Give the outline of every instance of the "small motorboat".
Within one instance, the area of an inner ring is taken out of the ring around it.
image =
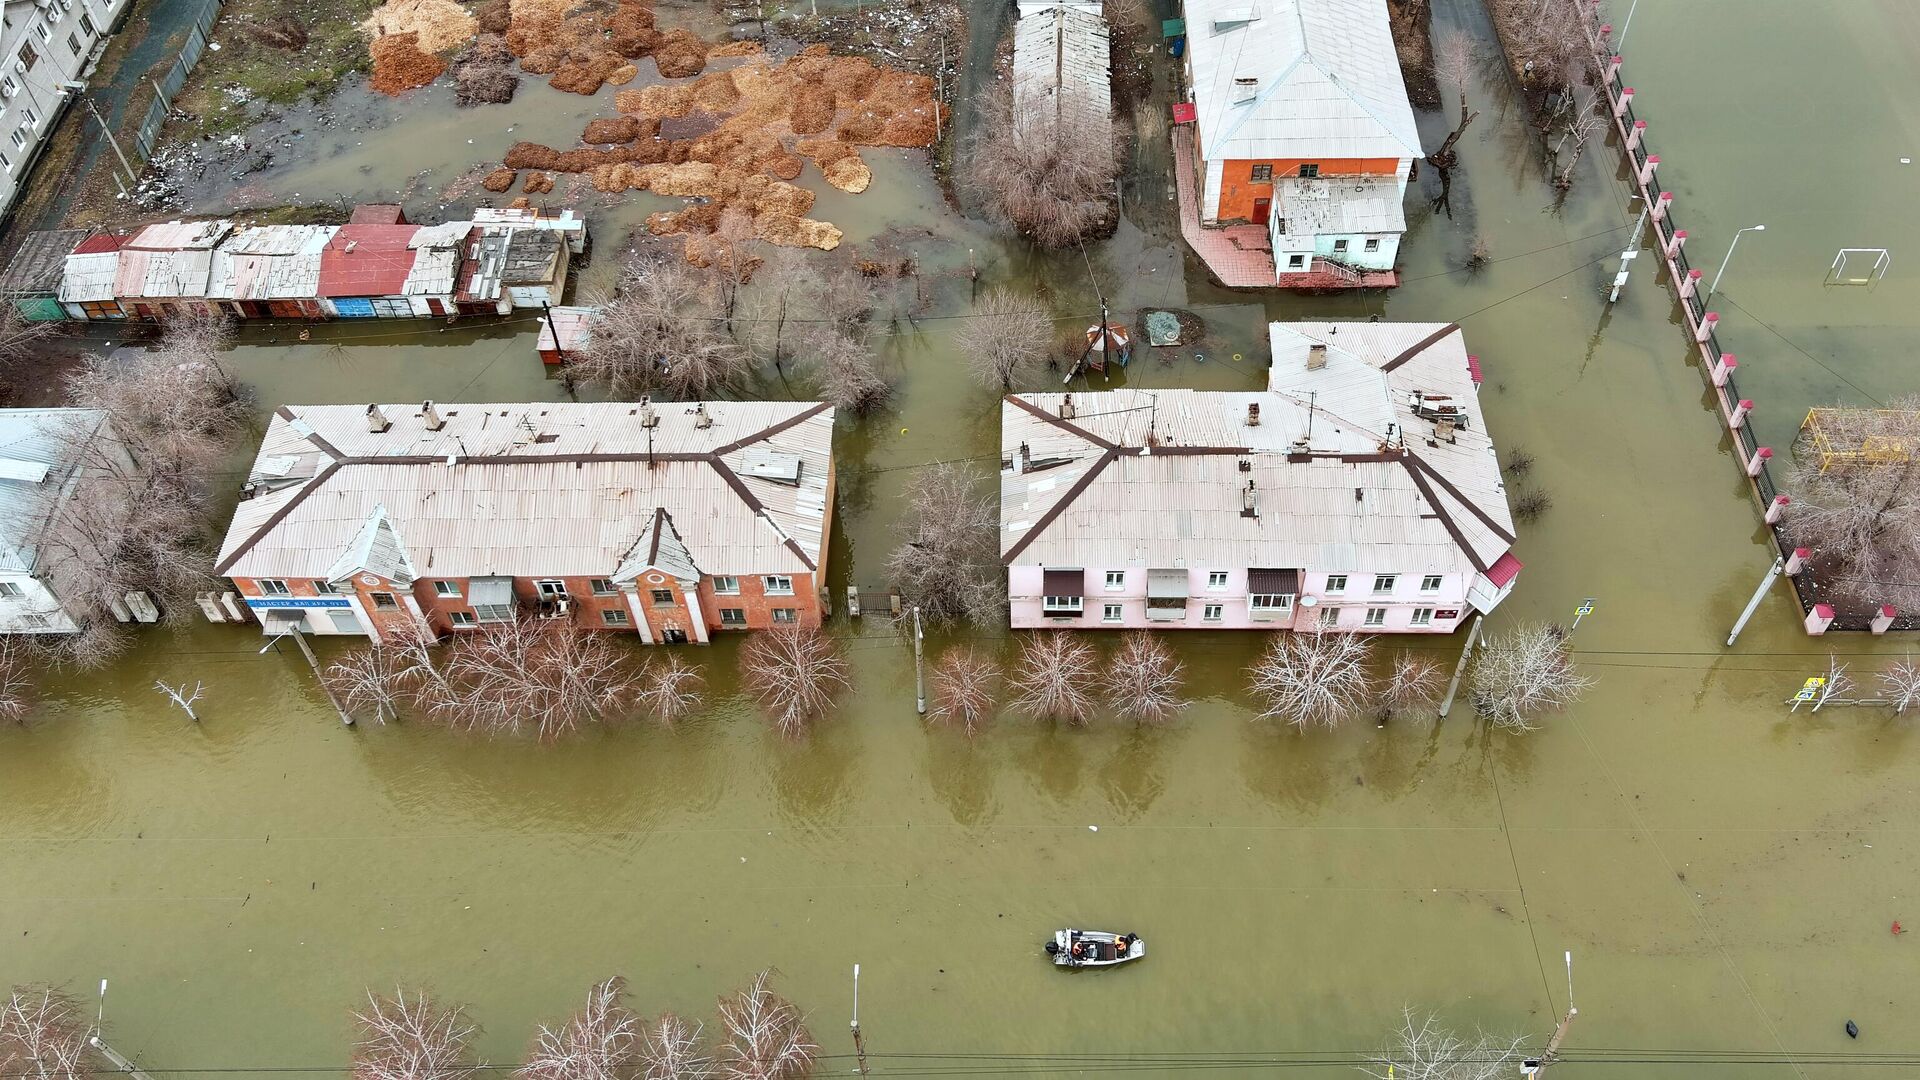
[[[1102,967],[1113,966],[1144,957],[1146,953],[1145,941],[1135,933],[1117,934],[1108,932],[1064,929],[1056,931],[1053,941],[1046,942],[1045,950],[1057,967]]]

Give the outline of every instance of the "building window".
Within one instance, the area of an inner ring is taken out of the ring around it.
[[[616,595],[618,591],[610,579],[590,579],[590,590],[594,596],[609,596]]]
[[[260,579],[257,583],[262,595],[269,596],[283,596],[292,595],[286,581],[279,579]]]
[[[744,609],[734,608],[721,608],[719,612],[721,625],[726,626],[745,626],[747,621]]]
[[[38,59],[37,54],[29,44],[23,44],[18,55],[18,61],[26,71],[31,71]]]
[[[37,114],[31,107],[23,108],[23,113],[28,123],[28,126],[37,128],[39,122],[39,118]]]
[[[1434,608],[1416,608],[1412,613],[1410,624],[1414,626],[1430,626],[1434,613]]]
[[[23,595],[23,591],[17,583],[11,582],[0,582],[0,598],[18,598]]]
[[[1250,606],[1254,611],[1274,611],[1285,612],[1292,608],[1294,600],[1294,594],[1255,594],[1251,597]]]
[[[549,600],[566,598],[568,594],[564,581],[556,579],[545,579],[536,582],[537,593],[541,599]]]
[[[82,51],[82,46],[77,36],[69,32],[68,41],[72,52],[75,56],[79,56]]]
[[[1441,588],[1442,582],[1442,575],[1425,575],[1422,579],[1420,588],[1422,592],[1436,592]]]
[[[1299,166],[1298,175],[1301,178],[1318,178],[1320,165],[1317,163],[1304,163]]]
[[[1377,574],[1374,579],[1372,591],[1376,594],[1390,593],[1394,590],[1397,580],[1397,574]]]
[[[771,575],[763,577],[764,590],[767,595],[793,595],[792,577],[780,575]]]
[[[509,603],[492,605],[475,605],[474,609],[479,622],[507,622],[513,619],[513,605]]]
[[[0,153],[0,169],[4,169],[10,173],[12,165],[11,161],[4,153]]]
[[[652,589],[650,593],[650,601],[655,605],[671,605],[675,603],[672,589]]]
[[[448,613],[450,624],[455,627],[470,627],[476,625],[477,619],[473,612],[463,611],[453,611]]]
[[[89,16],[83,13],[80,17],[79,23],[83,31],[90,37],[97,36],[97,32]]]
[[[1300,254],[1289,255],[1289,260],[1288,265],[1290,269],[1299,269],[1304,267],[1305,263],[1305,256]]]
[[[1210,603],[1203,606],[1203,621],[1210,622],[1217,622],[1222,621],[1223,613],[1223,604]]]
[[[1327,592],[1343,592],[1347,587],[1348,575],[1342,574],[1333,574],[1328,576],[1326,588]]]
[[[374,608],[378,610],[393,609],[398,606],[394,595],[390,592],[381,592],[377,591],[370,594]]]
[[[43,42],[50,42],[52,36],[50,26],[45,22],[40,22],[35,24],[35,30]]]
[[[1384,625],[1387,609],[1380,607],[1368,607],[1365,612],[1364,626],[1371,627],[1379,627]]]
[[[22,134],[20,129],[16,129],[10,133],[10,138],[14,146],[22,149],[25,147],[26,139]]]
[[[1378,252],[1380,245],[1380,240],[1376,236],[1365,239],[1363,247],[1366,252]]]
[[[1324,627],[1333,627],[1339,625],[1342,609],[1339,607],[1327,607],[1320,610],[1320,624]]]
[[[1217,590],[1226,589],[1228,582],[1228,573],[1220,571],[1209,571],[1207,585],[1208,590]]]
[[[1333,247],[1334,253],[1343,253],[1347,252],[1349,245],[1349,241],[1344,238],[1334,239]]]
[[[41,629],[48,628],[51,624],[50,616],[42,612],[26,612],[20,615],[26,627],[30,629]]]
[[[1109,590],[1119,590],[1124,588],[1125,580],[1124,571],[1106,571],[1105,576],[1105,588]]]
[[[738,594],[740,590],[738,578],[733,576],[715,576],[712,580],[715,594],[727,595]]]
[[[459,582],[449,580],[436,580],[434,584],[435,594],[439,597],[459,598],[461,594]]]
[[[627,611],[619,609],[605,609],[600,612],[603,625],[607,626],[622,627],[629,625],[629,616]]]
[[[333,584],[327,581],[321,580],[315,580],[312,585],[315,595],[333,595],[337,590]]]
[[[774,608],[771,612],[773,622],[777,624],[791,624],[797,622],[797,609],[787,608]]]
[[[1079,614],[1083,609],[1083,598],[1078,596],[1045,596],[1043,600],[1043,613]]]
[[[1103,605],[1102,621],[1108,623],[1119,623],[1122,619],[1122,605],[1117,603],[1108,603]]]
[[[1269,164],[1254,164],[1251,168],[1250,180],[1254,183],[1271,183],[1273,166]]]
[[[18,85],[14,79],[10,76],[0,77],[0,93],[4,93],[5,96],[10,97],[17,93]]]

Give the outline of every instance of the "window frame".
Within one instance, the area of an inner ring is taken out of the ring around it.
[[[1337,254],[1344,254],[1348,252],[1349,248],[1349,240],[1343,237],[1334,239],[1333,244],[1333,251]]]
[[[1273,165],[1269,163],[1256,163],[1250,167],[1249,182],[1259,184],[1272,184]]]
[[[1341,572],[1341,574],[1329,574],[1325,591],[1331,593],[1344,593],[1348,587],[1349,575]]]
[[[1320,608],[1319,623],[1320,627],[1338,627],[1343,609],[1340,605]]]
[[[1418,607],[1413,610],[1410,621],[1410,626],[1423,627],[1432,626],[1435,609],[1431,607]]]
[[[589,582],[590,592],[592,596],[606,597],[619,595],[620,590],[610,579],[602,578],[591,578]]]
[[[397,610],[400,606],[398,599],[393,592],[381,590],[369,591],[369,599],[374,610]]]
[[[1442,575],[1435,574],[1423,575],[1420,587],[1421,593],[1435,593],[1440,591],[1444,580]]]
[[[1208,577],[1206,587],[1207,591],[1223,591],[1229,587],[1230,579],[1230,571],[1208,571]]]
[[[456,629],[463,629],[476,627],[478,623],[477,615],[471,610],[454,610],[447,613],[450,626]]]
[[[762,582],[765,595],[774,596],[795,596],[792,577],[788,575],[762,575]]]
[[[1203,603],[1202,622],[1224,622],[1224,603],[1218,602]]]
[[[256,585],[259,589],[262,596],[291,596],[292,593],[287,581],[283,579],[256,579]]]
[[[603,608],[600,613],[602,626],[613,628],[624,628],[631,627],[632,623],[629,613],[623,608],[610,608]]]
[[[771,623],[785,625],[798,624],[798,608],[771,608]]]
[[[649,590],[649,602],[654,606],[673,606],[676,602],[672,589],[653,588]]]
[[[1363,627],[1375,628],[1384,627],[1388,609],[1384,607],[1367,607],[1365,611],[1365,615],[1363,619]]]
[[[24,597],[24,591],[17,582],[9,581],[0,581],[0,599],[15,599]]]
[[[1104,586],[1107,591],[1119,591],[1125,589],[1125,571],[1105,571]]]
[[[1319,177],[1320,167],[1320,163],[1300,163],[1298,167],[1297,178],[1304,178],[1311,179]]]
[[[1251,594],[1249,600],[1250,611],[1260,612],[1279,612],[1284,613],[1292,610],[1295,602],[1295,594]]]
[[[719,608],[719,623],[724,627],[746,627],[748,622],[745,608]]]
[[[79,24],[84,32],[90,37],[98,37],[98,32],[87,13],[83,12],[79,18]]]
[[[1363,249],[1366,252],[1377,252],[1380,248],[1380,238],[1376,237],[1369,237],[1364,240]]]
[[[1106,623],[1121,623],[1124,618],[1124,609],[1122,604],[1115,602],[1103,603],[1102,617],[1101,622]]]
[[[1079,615],[1084,613],[1084,597],[1078,596],[1043,596],[1043,614],[1059,613]]]
[[[727,575],[717,575],[712,578],[713,590],[716,595],[740,595],[740,580],[737,576]]]
[[[1305,258],[1304,254],[1289,254],[1289,269],[1303,269],[1305,266]]]
[[[439,579],[434,581],[435,598],[463,598],[463,593],[457,581],[446,579]]]
[[[1372,595],[1391,595],[1397,587],[1398,573],[1375,573],[1372,591]]]

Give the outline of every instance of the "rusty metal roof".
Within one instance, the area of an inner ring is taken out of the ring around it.
[[[67,259],[88,235],[89,230],[81,229],[29,232],[12,259],[0,275],[0,294],[14,296],[56,293],[65,272]]]

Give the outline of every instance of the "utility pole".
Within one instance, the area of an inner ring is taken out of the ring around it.
[[[1621,253],[1621,265],[1612,285],[1607,303],[1613,303],[1618,300],[1623,286],[1628,279],[1632,262],[1639,254],[1639,248],[1650,213],[1650,207],[1644,205],[1627,246]]]
[[[88,1038],[88,1042],[114,1065],[117,1071],[133,1080],[154,1080],[151,1076],[137,1067],[133,1061],[116,1050],[104,1041],[101,1032],[104,1019],[104,998],[108,983],[107,979],[101,979],[99,995],[99,1005],[95,1028]]]
[[[128,184],[138,184],[138,178],[113,133],[99,113],[91,97],[87,96],[82,98],[88,109],[95,119],[113,151],[120,162],[126,175]],[[126,185],[121,185],[122,194],[126,194]]]
[[[936,77],[937,87],[934,102],[934,117],[936,126],[935,139],[939,138],[941,119],[941,107],[940,102],[944,95],[944,69],[946,61],[945,41],[943,33],[939,39],[939,63],[936,69]]]
[[[863,1076],[869,1075],[869,1067],[864,1046],[863,1038],[858,1017],[858,993],[859,965],[855,964],[853,969],[854,985],[853,1013],[850,1025],[852,1038],[855,1048],[858,1073]]]
[[[1767,573],[1757,587],[1732,629],[1726,642],[1726,646],[1732,646],[1754,613],[1772,584],[1783,572],[1785,564],[1784,556],[1777,556]]]
[[[271,640],[260,652],[264,653],[268,648],[276,648],[281,637],[292,636],[313,672],[324,694],[345,726],[354,726],[354,721],[341,705],[327,685],[316,657],[297,623],[287,623],[285,631]]]
[[[1521,1071],[1523,1076],[1537,1076],[1548,1066],[1554,1064],[1559,1050],[1578,1012],[1573,1003],[1572,986],[1571,951],[1564,953],[1567,967],[1569,994],[1568,1010],[1560,1021],[1545,1050],[1539,1057],[1523,1060]]]
[[[177,687],[170,686],[163,681],[156,681],[155,689],[165,694],[188,715],[189,719],[198,722],[198,718],[192,706],[202,697],[203,687],[197,680],[190,693],[186,688],[184,682]]]
[[[913,607],[914,627],[914,645],[917,707],[918,714],[924,716],[926,712],[926,699],[923,669],[923,636],[921,625],[919,605]]]
[[[1477,614],[1455,668],[1444,699],[1438,711],[1438,716],[1443,718],[1447,716],[1467,665],[1484,616]]]

